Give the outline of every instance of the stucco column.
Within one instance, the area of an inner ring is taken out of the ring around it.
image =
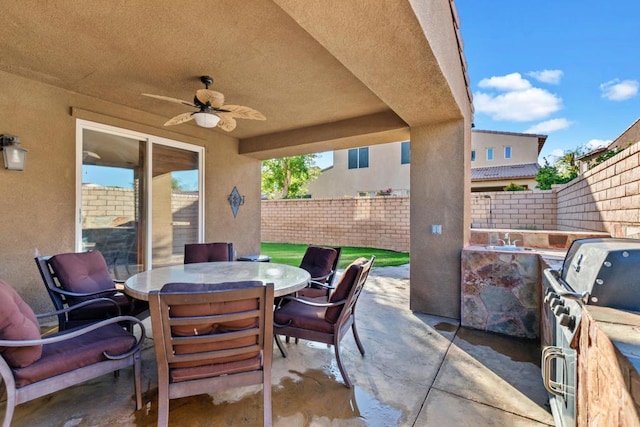
[[[453,318],[460,319],[460,302],[461,274],[460,270],[461,250],[469,241],[470,229],[470,147],[471,131],[465,127],[464,119],[433,125],[411,128],[411,166],[410,177],[411,199],[410,218],[411,232],[410,305],[411,310]],[[442,234],[432,234],[432,225],[441,225]]]

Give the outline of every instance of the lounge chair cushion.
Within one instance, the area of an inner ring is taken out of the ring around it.
[[[104,297],[112,296],[115,292],[114,282],[110,274],[104,258],[99,251],[90,251],[90,252],[58,254],[52,257],[49,262],[58,278],[60,284],[64,290],[80,293],[87,293],[105,290]],[[82,301],[96,298],[96,295],[91,297],[69,297],[70,303],[76,304]]]
[[[334,324],[329,322],[325,319],[327,308],[310,306],[292,299],[275,311],[274,316],[274,323],[294,327],[328,333],[332,333],[334,329]],[[316,302],[327,302],[320,300],[316,300]]]
[[[24,301],[14,289],[4,281],[0,280],[0,339],[5,340],[36,340],[41,338],[39,324],[33,310]],[[27,347],[0,347],[0,352],[10,367],[15,368],[27,367],[41,358],[42,352],[42,345],[36,345]]]
[[[107,360],[103,352],[112,355],[123,354],[132,348],[136,341],[134,336],[118,325],[112,324],[68,340],[44,345],[42,349],[42,357],[36,362],[26,367],[14,370],[16,385],[20,387],[73,370]],[[75,330],[71,329],[60,334]]]
[[[358,268],[368,262],[367,258],[361,257],[354,261],[347,267],[335,289],[329,298],[329,302],[337,302],[346,298],[349,294],[355,282],[354,278],[358,273]],[[325,319],[331,323],[335,323],[338,319],[343,308],[341,305],[337,307],[331,307],[326,310]]]

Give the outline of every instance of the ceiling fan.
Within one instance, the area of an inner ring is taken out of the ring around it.
[[[197,90],[192,102],[182,100],[166,96],[143,93],[142,95],[171,102],[177,103],[198,109],[198,111],[183,113],[176,116],[164,123],[164,126],[171,126],[187,122],[194,119],[199,126],[208,128],[212,128],[217,126],[226,131],[231,132],[237,127],[236,119],[262,120],[266,120],[265,116],[261,113],[254,109],[246,106],[232,105],[224,105],[224,94],[209,89],[209,86],[213,84],[213,79],[209,76],[201,76],[200,79],[206,88]]]

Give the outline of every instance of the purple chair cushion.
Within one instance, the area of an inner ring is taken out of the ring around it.
[[[330,273],[337,255],[337,251],[335,249],[315,246],[309,246],[306,251],[299,267],[309,272],[312,278],[316,278],[324,276]],[[326,279],[320,281],[326,281]]]
[[[41,338],[39,324],[33,310],[26,304],[13,288],[0,279],[0,339],[5,340],[33,340]],[[42,352],[42,345],[37,345],[26,347],[0,347],[0,352],[11,368],[20,368],[27,367],[41,358]]]
[[[332,333],[334,329],[334,324],[328,322],[325,318],[327,308],[310,306],[300,302],[291,300],[289,301],[274,312],[274,323],[295,327],[327,333]]]
[[[185,244],[184,264],[207,262],[228,261],[232,261],[229,257],[229,243],[203,243],[199,244]]]
[[[334,291],[329,298],[329,302],[336,302],[346,298],[355,284],[355,280],[358,273],[359,267],[369,262],[366,258],[362,257],[357,259],[346,268],[337,285]],[[331,323],[335,323],[338,319],[343,309],[342,305],[337,307],[331,307],[327,309],[325,317],[326,320]]]
[[[218,315],[257,310],[260,308],[258,299],[244,299],[244,300],[191,304],[171,305],[170,310],[172,318],[197,316]],[[175,325],[170,328],[173,336],[196,336],[221,334],[227,332],[239,331],[259,327],[258,318],[249,318],[240,320],[217,322],[193,323],[183,326]],[[214,351],[232,347],[241,347],[257,345],[257,336],[251,335],[249,336],[198,344],[178,344],[174,345],[175,354],[184,354]],[[171,283],[163,286],[162,293],[180,292],[205,292],[217,289],[227,290],[249,288],[264,285],[259,281],[248,281],[244,282],[228,282],[215,284],[203,283]],[[253,359],[259,355],[259,351],[219,358],[215,359],[214,365],[236,362],[240,360]],[[172,368],[184,368],[202,365],[202,362],[181,362],[171,364]]]
[[[84,293],[94,292],[104,290],[105,294],[100,296],[110,297],[115,293],[114,283],[109,271],[105,259],[99,251],[92,251],[80,253],[71,253],[59,254],[52,257],[49,262],[59,280],[61,287],[65,290],[73,292]],[[96,295],[91,297],[81,297],[69,298],[70,303],[76,304],[82,301],[96,298]]]
[[[118,325],[111,324],[75,338],[43,346],[42,357],[36,362],[26,367],[14,370],[14,375],[17,387],[21,387],[48,378],[102,361],[107,360],[103,352],[112,355],[123,354],[132,348],[136,341],[134,336]]]

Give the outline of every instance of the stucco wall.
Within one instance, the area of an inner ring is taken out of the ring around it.
[[[372,198],[311,199],[262,201],[262,217],[261,222],[262,240],[268,242],[278,242],[348,246],[374,247],[400,251],[409,251],[409,197],[374,197]]]
[[[640,238],[640,141],[605,162],[586,172],[577,179],[563,186],[558,189],[558,226],[560,230],[589,230],[607,232],[616,237],[627,237]]]
[[[3,219],[0,223],[0,278],[12,285],[37,312],[51,310],[51,305],[32,257],[36,256],[75,251],[76,139],[76,118],[80,118],[199,145],[205,146],[205,239],[233,241],[239,254],[259,252],[260,234],[260,160],[238,155],[238,140],[220,132],[189,125],[182,125],[169,130],[162,128],[164,118],[120,106],[0,71],[0,133],[16,135],[21,138],[22,146],[28,150],[26,170],[21,172],[0,169],[0,178],[2,182],[0,210]],[[246,198],[245,205],[240,208],[237,218],[233,217],[227,198],[235,185]]]

